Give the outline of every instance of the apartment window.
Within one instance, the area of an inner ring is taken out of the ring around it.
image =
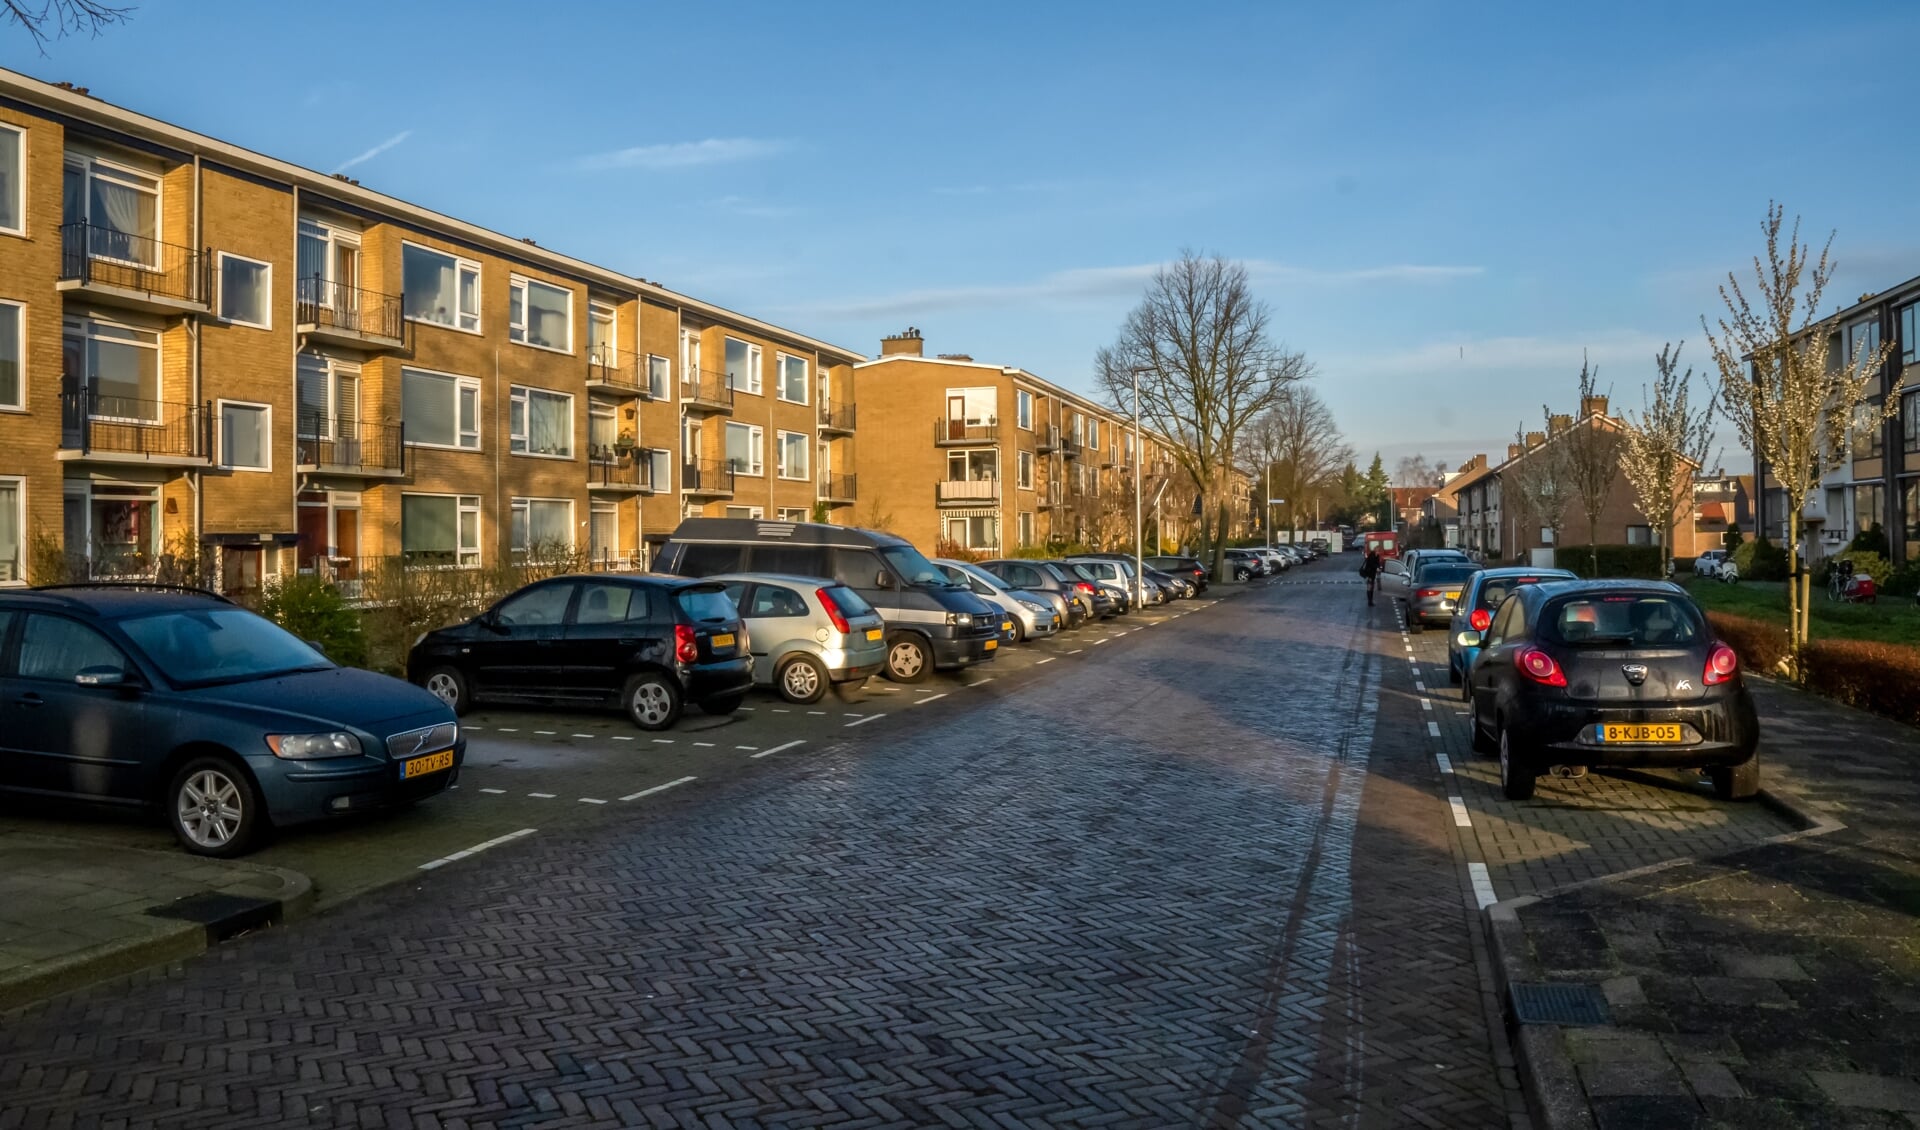
[[[947,479],[951,481],[978,481],[998,479],[998,451],[990,450],[954,451],[949,453]]]
[[[219,447],[221,465],[232,470],[271,471],[271,408],[267,405],[222,400],[218,402]]]
[[[63,499],[63,532],[69,552],[78,551],[88,559],[91,576],[138,575],[148,570],[159,551],[159,488],[79,482],[69,484]]]
[[[1652,544],[1652,531],[1649,525],[1628,525],[1625,530],[1626,536],[1626,544],[1633,546],[1648,546]]]
[[[762,453],[763,429],[758,426],[728,422],[726,426],[725,441],[727,460],[736,474],[763,475]]]
[[[535,280],[514,276],[510,280],[510,340],[532,346],[562,352],[571,352],[571,291]]]
[[[1100,422],[1097,418],[1089,421],[1088,428],[1088,441],[1087,445],[1090,450],[1097,450],[1100,446]]]
[[[808,375],[808,361],[802,357],[780,354],[778,358],[779,383],[778,396],[782,400],[803,404],[807,403]]]
[[[86,247],[88,256],[159,268],[160,221],[159,216],[160,183],[156,177],[132,168],[81,155],[68,155],[64,166],[63,189],[63,213],[66,223],[86,223]]]
[[[573,399],[571,395],[539,389],[510,386],[509,450],[514,453],[571,459],[573,455]]]
[[[24,408],[23,362],[24,358],[24,307],[16,303],[0,301],[0,408]]]
[[[779,508],[776,512],[776,520],[786,522],[806,522],[810,516],[805,508]]]
[[[25,219],[24,184],[25,154],[25,132],[19,128],[0,125],[0,230],[24,235]]]
[[[350,310],[357,308],[357,295],[349,294],[358,287],[360,242],[358,234],[313,220],[301,219],[298,226],[296,269],[304,287],[300,299],[328,308],[343,306]]]
[[[82,318],[65,321],[63,336],[63,375],[79,384],[91,396],[89,410],[93,416],[152,424],[161,422],[162,387],[158,333]]]
[[[1880,321],[1876,317],[1853,323],[1846,328],[1844,364],[1850,366],[1863,360],[1869,361],[1880,345]]]
[[[1086,437],[1086,418],[1082,416],[1074,416],[1074,438],[1076,445],[1084,446]]]
[[[222,252],[217,255],[219,284],[218,313],[221,318],[231,323],[263,329],[271,329],[271,268],[269,264]]]
[[[1904,394],[1902,400],[1902,424],[1903,444],[1905,451],[1911,453],[1920,452],[1920,391],[1911,391]],[[5,362],[0,362],[1,367]]]
[[[478,263],[407,242],[402,249],[404,314],[407,318],[478,333],[480,329],[480,293],[481,269]]]
[[[589,552],[593,560],[603,562],[622,560],[619,542],[618,504],[610,502],[596,501],[590,504],[589,527]]]
[[[744,506],[730,506],[725,507],[725,516],[729,518],[754,519],[758,520],[764,518],[764,508],[757,506],[748,507]]]
[[[998,550],[998,517],[989,513],[950,516],[945,522],[947,539],[969,549]]]
[[[510,504],[510,545],[513,551],[538,558],[571,551],[574,547],[573,502],[565,499],[513,498]]]
[[[1017,528],[1020,547],[1029,547],[1035,545],[1034,532],[1034,513],[1023,511],[1017,515]]]
[[[618,368],[618,349],[617,312],[614,307],[598,302],[589,304],[589,354],[592,361],[611,368]]]
[[[1905,540],[1909,562],[1920,547],[1920,478],[1909,478],[1902,481],[1902,514]],[[4,533],[0,531],[0,552],[4,552]],[[4,515],[0,513],[0,524],[5,521]],[[0,491],[4,491],[4,486],[0,484]],[[0,500],[4,500],[4,494],[0,494]]]
[[[778,473],[780,478],[805,480],[808,476],[808,459],[809,437],[802,433],[782,431],[778,433]]]
[[[1881,482],[1855,484],[1853,488],[1854,512],[1854,532],[1864,532],[1874,525],[1883,523],[1885,512],[1885,487]]]
[[[651,449],[644,454],[650,465],[650,482],[653,490],[657,492],[667,492],[674,489],[674,481],[672,475],[672,451],[665,449]]]
[[[23,546],[25,481],[19,478],[0,478],[0,583],[17,583],[25,580]]]
[[[991,387],[978,388],[949,388],[946,393],[948,407],[947,416],[950,422],[959,422],[969,426],[984,426],[997,422],[997,390]]]
[[[756,395],[762,392],[761,364],[763,355],[761,347],[729,337],[725,341],[725,359],[728,388]]]
[[[1870,401],[1860,405],[1856,412],[1851,442],[1852,454],[1855,459],[1869,459],[1878,458],[1884,454],[1884,421],[1880,418],[1881,404]]]
[[[477,566],[480,562],[480,501],[478,496],[402,494],[401,529],[403,558],[408,565]]]
[[[301,354],[297,362],[297,433],[301,438],[326,439],[354,439],[358,435],[361,368],[358,364],[311,354]]]
[[[476,379],[413,369],[402,369],[402,418],[408,445],[476,450],[480,449],[479,403],[481,386]]]
[[[1914,303],[1900,309],[1898,313],[1898,327],[1900,356],[1903,364],[1912,364],[1920,354],[1920,303]]]
[[[649,355],[647,359],[647,387],[648,395],[657,400],[667,399],[671,375],[669,358],[657,355]]]
[[[614,448],[618,435],[616,413],[612,405],[591,403],[589,407],[589,458],[600,460],[613,459]]]
[[[1031,451],[1022,450],[1017,453],[1017,484],[1020,488],[1032,489],[1034,484],[1034,455]]]

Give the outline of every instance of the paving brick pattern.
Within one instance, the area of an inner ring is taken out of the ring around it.
[[[1281,582],[1103,647],[1101,661],[1070,666],[990,702],[932,703],[885,743],[829,747],[751,778],[692,785],[574,832],[544,832],[325,916],[226,945],[205,958],[51,1002],[0,1023],[0,1126],[937,1125],[1497,1125],[1505,1122],[1438,779],[1420,743],[1375,709],[1382,657],[1354,592]]]

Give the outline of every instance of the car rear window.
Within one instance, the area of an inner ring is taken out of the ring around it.
[[[686,589],[676,594],[676,603],[695,622],[723,622],[737,618],[738,613],[733,603],[721,588],[707,589]]]
[[[1479,569],[1475,566],[1469,563],[1442,562],[1430,565],[1422,565],[1419,571],[1419,582],[1423,584],[1449,584],[1463,582]]]
[[[1489,578],[1483,581],[1476,603],[1476,607],[1490,610],[1496,607],[1517,588],[1538,583],[1544,580],[1560,580],[1571,579],[1570,576],[1551,575],[1531,576],[1533,575]]]
[[[874,612],[874,608],[852,589],[841,585],[827,586],[824,591],[840,610],[843,616],[863,616]]]
[[[1547,637],[1572,646],[1651,648],[1687,646],[1702,637],[1703,630],[1698,612],[1686,598],[1655,594],[1595,594],[1565,598],[1547,608],[1541,620]]]

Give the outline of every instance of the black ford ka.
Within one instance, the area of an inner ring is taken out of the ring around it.
[[[1467,676],[1474,750],[1499,755],[1503,793],[1510,799],[1530,798],[1541,773],[1576,774],[1594,766],[1703,769],[1720,799],[1749,799],[1759,790],[1758,720],[1734,650],[1718,639],[1685,590],[1664,581],[1553,581],[1518,588],[1498,607],[1486,632],[1462,632],[1457,643],[1481,648]]]

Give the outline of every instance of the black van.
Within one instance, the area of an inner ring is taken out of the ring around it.
[[[919,682],[931,671],[965,667],[995,658],[1003,614],[948,578],[906,540],[883,532],[834,525],[726,518],[685,518],[660,551],[654,566],[658,571],[693,577],[746,572],[791,574],[832,579],[856,591],[879,611],[887,625],[886,675],[899,682]]]

